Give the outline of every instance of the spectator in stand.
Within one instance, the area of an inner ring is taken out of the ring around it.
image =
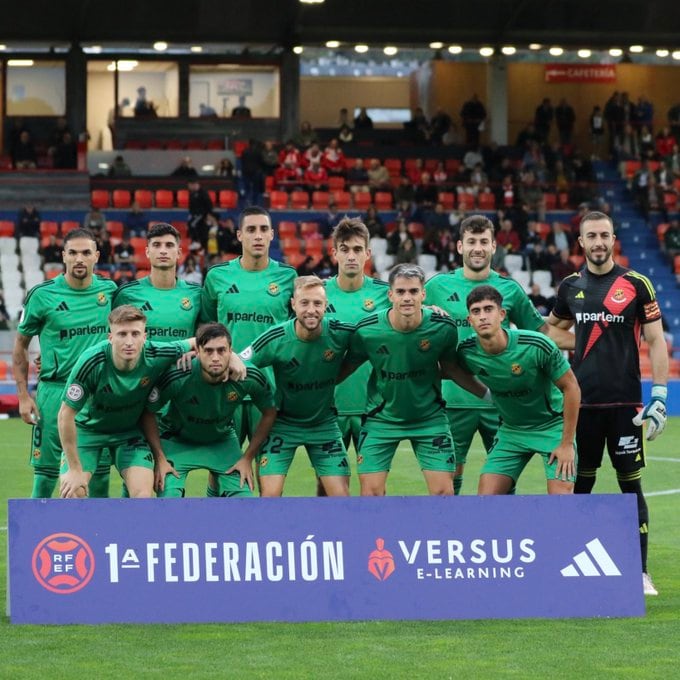
[[[437,187],[432,181],[430,173],[424,170],[421,175],[419,183],[415,186],[415,202],[420,208],[425,210],[432,209],[437,202],[438,196],[438,191]]]
[[[426,215],[425,222],[426,227],[433,230],[438,231],[442,230],[450,232],[450,226],[449,218],[442,203],[438,202],[434,205],[434,209]]]
[[[519,198],[523,205],[525,205],[528,211],[536,213],[540,222],[545,221],[545,200],[544,193],[535,176],[532,171],[522,172],[519,190]]]
[[[205,219],[213,210],[213,204],[209,194],[206,190],[202,188],[198,180],[189,180],[188,185],[189,194],[188,235],[192,242],[200,244],[204,249],[207,241],[207,233]]]
[[[55,128],[50,133],[48,139],[48,155],[53,156],[57,147],[63,140],[64,134],[68,132],[72,136],[71,130],[68,126],[67,120],[63,117],[59,117],[56,122]]]
[[[219,235],[219,229],[220,229],[217,217],[214,213],[209,213],[205,218],[205,230],[207,235],[205,249],[205,255],[208,261],[209,259],[220,256]]]
[[[203,118],[216,119],[218,116],[216,111],[213,107],[209,105],[204,103],[199,103],[199,117]]]
[[[42,261],[42,268],[46,275],[47,273],[54,271],[63,271],[62,247],[58,241],[56,235],[50,234],[48,244],[40,248],[40,253]]]
[[[667,116],[668,124],[670,127],[672,135],[677,139],[680,139],[680,102],[671,107],[668,111]]]
[[[497,200],[498,204],[508,207],[512,206],[516,203],[517,190],[514,181],[514,175],[508,174],[503,177],[497,196]]]
[[[552,278],[552,285],[556,287],[568,276],[577,271],[576,267],[570,258],[570,254],[569,250],[565,249],[560,251],[559,252],[559,259],[551,266]]]
[[[539,136],[532,122],[528,122],[525,126],[519,133],[514,144],[518,147],[523,150],[532,142],[540,142]]]
[[[314,274],[320,278],[325,280],[337,274],[337,266],[333,264],[330,255],[325,254],[314,268]]]
[[[133,279],[136,274],[136,268],[134,256],[134,249],[130,241],[130,237],[128,233],[124,232],[121,242],[114,248],[114,262],[118,271],[130,273]]]
[[[655,140],[650,128],[646,125],[642,125],[639,129],[639,137],[640,157],[649,157],[653,155],[655,151]]]
[[[347,171],[347,183],[350,192],[355,193],[361,191],[366,192],[370,190],[368,184],[369,178],[368,173],[364,165],[364,160],[361,158],[356,158],[355,161],[354,166]]]
[[[480,132],[484,129],[487,113],[483,104],[479,99],[476,93],[472,95],[471,99],[465,102],[460,113],[462,121],[463,127],[465,129],[466,137],[465,143],[469,146],[478,147],[480,139]]]
[[[316,160],[311,162],[305,171],[303,178],[311,199],[313,191],[328,191],[328,174],[325,168]]]
[[[407,234],[406,238],[400,243],[396,254],[396,264],[413,264],[417,263],[418,254],[415,241],[411,235]]]
[[[553,222],[551,231],[547,234],[546,243],[549,246],[554,246],[558,252],[565,250],[571,252],[574,242],[574,238],[564,223],[556,221]]]
[[[264,142],[261,154],[262,154],[262,168],[266,176],[270,176],[274,175],[276,170],[279,165],[279,158],[273,142],[274,141],[268,140]]]
[[[152,101],[147,100],[147,92],[145,87],[143,86],[137,88],[138,96],[134,108],[134,116],[138,118],[153,118],[157,117],[156,109]]]
[[[386,238],[386,228],[375,206],[369,206],[363,219],[365,225],[369,232],[369,237],[371,238],[375,237]]]
[[[664,193],[658,182],[656,175],[652,172],[649,176],[648,181],[648,203],[646,213],[643,213],[649,225],[650,222],[649,211],[659,211],[661,214],[661,222],[669,222],[668,213],[664,198]]]
[[[546,248],[544,244],[539,242],[534,244],[526,250],[526,263],[530,271],[551,271],[552,267],[556,260],[553,249]]]
[[[178,278],[191,283],[202,285],[203,277],[201,270],[196,258],[193,254],[189,254],[178,268]]]
[[[556,125],[559,135],[560,145],[571,145],[573,138],[574,127],[576,118],[574,108],[569,104],[565,98],[562,98],[559,103],[555,108],[554,112]]]
[[[430,137],[430,126],[422,108],[417,106],[412,112],[410,121],[404,123],[404,128],[406,140],[416,144],[428,144]]]
[[[470,174],[469,192],[475,196],[488,190],[488,177],[483,168],[482,164],[477,163]]]
[[[354,134],[352,128],[344,124],[338,131],[338,138],[341,143],[346,144],[351,143],[354,138]]]
[[[362,130],[366,130],[373,129],[373,123],[372,119],[368,115],[366,107],[362,107],[359,112],[357,116],[354,120],[354,127],[355,131]]]
[[[377,191],[391,191],[391,185],[389,173],[386,167],[379,160],[374,158],[370,162],[369,168],[367,172],[369,189],[373,195]]]
[[[639,170],[634,175],[631,182],[631,188],[637,204],[646,220],[649,216],[649,189],[650,179],[653,175],[648,163],[647,159],[642,159],[641,166]]]
[[[17,218],[15,232],[15,238],[27,237],[38,238],[40,235],[40,226],[41,218],[40,214],[32,203],[27,203],[19,212]]]
[[[249,119],[253,116],[251,110],[246,104],[246,96],[242,94],[239,98],[239,104],[232,109],[231,117],[238,119]]]
[[[394,190],[394,196],[395,204],[399,205],[404,202],[409,203],[413,203],[415,200],[415,188],[408,177],[403,174],[400,178],[400,183]]]
[[[14,169],[35,169],[37,166],[37,154],[31,138],[30,133],[26,130],[22,130],[18,140],[12,150],[12,160]]]
[[[241,255],[242,251],[242,247],[236,235],[236,227],[233,219],[228,216],[219,221],[218,238],[219,254],[228,254]]]
[[[130,167],[124,159],[123,155],[117,155],[114,159],[108,170],[108,176],[114,178],[126,178],[132,176],[132,172]]]
[[[407,171],[408,176],[410,181],[414,186],[420,183],[422,174],[425,170],[424,162],[422,158],[416,158],[414,162],[411,166]]]
[[[594,160],[598,159],[601,153],[602,141],[604,134],[604,117],[600,106],[595,106],[590,117],[590,130],[593,155]]]
[[[312,256],[306,256],[304,261],[296,268],[296,273],[300,276],[307,276],[314,275],[315,267],[316,264]]]
[[[141,208],[137,201],[133,201],[130,206],[130,210],[125,217],[124,224],[126,232],[133,236],[140,237],[146,237],[149,222],[148,218]]]
[[[537,244],[544,246],[546,245],[545,240],[542,234],[540,224],[534,220],[530,220],[527,225],[527,232],[524,241],[524,250],[526,254]]]
[[[285,144],[284,148],[279,152],[279,165],[287,168],[288,169],[293,169],[297,171],[303,164],[303,158],[301,153],[292,140],[288,140]]]
[[[293,139],[294,144],[303,149],[306,149],[314,144],[318,145],[319,141],[318,135],[311,125],[310,121],[302,121],[300,129]]]
[[[674,178],[673,174],[669,169],[665,162],[661,163],[655,174],[659,189],[664,193],[672,193],[677,194],[677,191],[674,185]]]
[[[337,138],[332,138],[323,153],[323,157],[322,164],[330,176],[342,176],[346,175],[345,158],[343,151],[341,150]]]
[[[504,249],[506,253],[510,253],[521,254],[522,247],[520,235],[515,229],[511,220],[509,219],[503,219],[500,224],[500,229],[496,235],[496,244]]]
[[[659,159],[663,159],[667,156],[673,154],[673,148],[676,144],[676,139],[671,133],[669,126],[664,126],[657,136],[655,145],[656,149],[656,153]]]
[[[544,98],[540,105],[536,108],[534,118],[534,127],[541,143],[546,144],[549,139],[551,127],[554,116],[554,110],[549,98]]]
[[[264,173],[262,165],[262,155],[257,140],[251,139],[243,150],[240,157],[241,177],[241,193],[247,205],[257,205],[260,203],[262,194],[264,190]]]
[[[522,170],[532,170],[534,171],[541,166],[545,164],[545,158],[540,143],[531,140],[527,145],[525,152],[522,158]]]
[[[335,200],[331,197],[329,200],[328,211],[327,213],[320,223],[320,229],[324,238],[330,237],[334,229],[343,217],[339,212]]]
[[[66,131],[63,135],[60,143],[55,148],[53,156],[53,167],[56,169],[77,169],[78,163],[78,159],[77,146],[70,132]]]
[[[194,168],[191,157],[185,155],[181,160],[178,166],[172,171],[171,176],[176,177],[197,177],[199,172]]]
[[[438,161],[436,168],[432,175],[432,178],[435,183],[440,191],[445,191],[447,187],[449,179],[448,174],[445,167],[445,163],[442,161]]]
[[[532,283],[528,297],[541,316],[547,316],[551,310],[548,307],[548,299],[542,294],[540,286],[536,283]]]
[[[640,152],[639,137],[638,133],[633,129],[632,125],[626,124],[620,137],[616,143],[614,150],[616,159],[620,161],[633,160],[639,160],[641,156]]]
[[[99,272],[107,272],[110,276],[114,273],[116,268],[114,258],[114,253],[110,233],[105,229],[101,231],[96,240],[97,245],[97,249],[99,252],[99,258],[96,265],[96,270]]]
[[[677,219],[673,219],[670,223],[664,235],[663,246],[664,251],[669,260],[671,267],[671,271],[675,272],[674,261],[676,256],[680,255],[680,223]]]
[[[405,219],[399,219],[397,222],[397,227],[387,238],[387,254],[394,255],[396,256],[403,241],[410,237],[408,229],[408,225]]]
[[[652,103],[643,96],[639,96],[634,111],[634,122],[636,127],[640,130],[645,127],[652,133],[653,129],[654,113],[654,108]]]
[[[216,169],[216,176],[230,181],[234,180],[235,169],[232,161],[228,158],[222,158]]]
[[[555,163],[551,178],[551,183],[558,194],[563,193],[568,193],[571,187],[571,183],[573,178],[569,169],[567,168],[562,160],[557,160]]]
[[[353,121],[350,117],[347,107],[343,107],[339,110],[338,121],[338,128],[347,127],[351,129],[353,125]]]
[[[302,166],[307,167],[312,163],[316,163],[321,165],[323,160],[323,154],[318,143],[314,142],[304,152],[302,155]]]
[[[443,108],[438,107],[430,122],[430,140],[433,145],[441,146],[444,142],[444,137],[448,134],[452,127],[452,120],[450,115],[445,112]]]
[[[468,173],[472,172],[477,164],[482,164],[484,167],[484,156],[481,147],[470,148],[463,157],[463,169]]]
[[[92,206],[89,212],[83,217],[83,228],[91,230],[96,236],[104,229],[106,228],[106,218],[103,212],[93,206]]]
[[[674,179],[680,178],[680,150],[677,143],[676,145],[675,143],[672,153],[663,160],[672,175]]]
[[[625,110],[622,95],[616,90],[606,103],[604,109],[603,115],[609,134],[609,146],[611,152],[620,145],[625,123]]]

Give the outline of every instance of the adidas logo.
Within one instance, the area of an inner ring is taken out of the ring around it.
[[[454,302],[459,302],[460,300],[459,295],[455,292],[446,300]]]
[[[326,311],[328,313],[332,314],[336,313],[336,309],[335,308],[332,304],[328,304]]]
[[[585,297],[584,293],[585,292],[581,291],[575,296],[575,299],[584,299]]]
[[[296,358],[292,358],[287,364],[288,369],[289,368],[296,368],[300,366],[299,362]]]
[[[142,311],[153,311],[153,308],[149,302],[147,300],[139,309]]]
[[[236,284],[234,284],[224,292],[227,294],[235,294],[240,292]]]
[[[57,311],[70,311],[68,306],[65,301],[63,301],[54,309]]]
[[[481,376],[488,376],[488,375],[487,371],[483,368],[480,368],[478,372],[478,375]]]
[[[197,397],[194,395],[189,399],[189,403],[193,405],[199,405],[200,403]]]
[[[113,392],[113,391],[110,385],[107,384],[100,388],[100,392],[109,394]]]
[[[390,354],[389,350],[386,345],[381,345],[377,350],[377,354],[381,354],[386,355]]]
[[[344,468],[350,467],[349,466],[349,464],[346,458],[339,463],[339,467]]]
[[[573,563],[562,569],[561,574],[565,577],[596,576],[621,576],[621,572],[616,565],[598,538],[596,538],[586,544],[586,549],[574,556]]]

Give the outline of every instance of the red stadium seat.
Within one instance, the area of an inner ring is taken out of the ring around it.
[[[569,205],[569,194],[566,192],[560,192],[558,195],[558,204],[560,209],[568,209]]]
[[[623,255],[617,255],[619,256],[614,256],[614,260],[619,266],[624,267],[628,267],[629,265],[629,259],[627,256]]]
[[[483,192],[478,195],[478,206],[480,210],[491,211],[495,209],[496,199],[494,194],[490,192]]]
[[[177,207],[187,209],[189,205],[189,191],[185,189],[181,189],[177,191]]]
[[[134,199],[139,205],[140,209],[147,210],[153,207],[153,195],[151,191],[143,189],[139,189],[134,191]]]
[[[452,175],[458,174],[460,167],[461,163],[459,159],[446,159],[445,163],[445,167],[447,174]]]
[[[186,221],[172,221],[171,224],[180,234],[181,239],[187,238],[188,230],[188,226]]]
[[[237,208],[238,204],[238,192],[231,190],[219,190],[219,207],[227,209],[233,209]]]
[[[320,238],[311,238],[305,242],[305,254],[312,257],[316,259],[320,259],[323,255],[323,240]]]
[[[93,190],[91,193],[91,206],[97,209],[101,209],[108,208],[110,199],[109,192],[108,190]]]
[[[346,181],[344,177],[332,176],[328,180],[329,191],[344,191],[346,185]]]
[[[45,273],[45,278],[48,279],[52,279],[62,273],[62,270],[55,269],[51,269]]]
[[[131,196],[129,191],[125,190],[113,190],[113,207],[120,209],[129,208],[131,204]]]
[[[278,225],[278,231],[279,239],[293,238],[297,238],[297,224],[292,221],[281,221]]]
[[[2,220],[0,223],[0,237],[14,237],[15,230],[15,226],[14,222],[6,220]]]
[[[293,267],[297,268],[299,266],[306,260],[306,256],[299,252],[290,251],[290,252],[285,253],[285,257],[286,263]]]
[[[160,189],[155,191],[155,204],[156,208],[169,209],[174,207],[174,196],[173,191],[169,190]]]
[[[309,206],[309,194],[305,191],[293,191],[291,194],[291,207],[294,209],[307,209]]]
[[[320,236],[318,223],[314,222],[300,222],[300,234],[303,239],[316,238]]]
[[[378,210],[391,210],[393,206],[393,198],[390,192],[379,191],[375,193],[375,205]]]
[[[231,145],[235,155],[240,158],[243,152],[248,145],[248,140],[236,140],[231,143]]]
[[[186,145],[187,150],[203,150],[205,147],[203,140],[189,140]]]
[[[332,192],[333,199],[335,203],[338,210],[349,210],[351,207],[351,203],[352,197],[350,193],[345,191],[337,190]]]
[[[212,139],[208,140],[206,146],[207,150],[224,150],[225,148],[224,139]]]
[[[122,239],[123,234],[124,230],[124,226],[123,222],[119,221],[106,221],[106,230],[108,231],[112,238]]]
[[[676,274],[680,274],[680,255],[676,255],[673,262],[674,264],[674,273]]]
[[[275,179],[273,175],[269,175],[265,177],[265,192],[268,193],[275,189]]]
[[[270,207],[274,209],[285,210],[288,206],[288,194],[284,191],[272,191],[270,194]]]
[[[580,269],[582,265],[583,265],[585,261],[585,257],[582,255],[572,255],[568,257],[570,258],[569,259],[574,265],[577,269]]]
[[[216,191],[212,190],[208,190],[208,194],[213,205],[214,206],[218,205],[217,204],[217,195]]]
[[[165,146],[167,150],[182,150],[184,147],[183,142],[179,141],[181,140],[172,139],[167,141]]]
[[[312,208],[316,210],[326,210],[328,207],[330,195],[329,192],[323,191],[314,191],[312,195]]]
[[[660,243],[664,241],[665,234],[669,227],[670,227],[670,223],[660,223],[657,227],[657,237]]]
[[[55,221],[40,221],[40,237],[47,237],[51,235],[56,235],[59,230],[59,224]]]
[[[146,253],[147,241],[145,238],[139,237],[130,237],[130,243],[134,251],[134,257],[135,261],[138,266],[142,263],[146,263],[147,259]]]
[[[365,210],[371,205],[372,201],[371,196],[369,192],[364,192],[360,191],[355,193],[353,198],[354,208],[358,210]]]
[[[61,235],[65,235],[69,232],[82,227],[81,223],[77,221],[71,221],[62,221],[61,226]]]
[[[417,222],[410,222],[407,227],[408,231],[414,239],[419,239],[423,238],[424,234],[424,224]]]
[[[667,210],[671,211],[675,211],[677,206],[678,198],[676,194],[667,191],[664,195],[664,205]]]
[[[474,209],[475,205],[475,199],[474,195],[467,192],[460,192],[458,195],[458,205],[461,210],[470,210]]]
[[[440,192],[438,195],[438,200],[443,206],[445,210],[453,210],[455,206],[455,194],[452,192]]]
[[[301,246],[300,242],[298,238],[286,238],[280,240],[280,246],[283,253],[287,256],[291,253],[297,253],[301,252]]]
[[[545,209],[548,211],[555,210],[557,205],[557,197],[554,193],[546,192],[544,193]]]
[[[402,164],[401,159],[395,158],[388,158],[384,160],[384,165],[388,171],[391,176],[398,176],[401,174]]]

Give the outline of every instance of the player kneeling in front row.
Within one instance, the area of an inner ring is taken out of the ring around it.
[[[503,299],[497,289],[487,284],[473,289],[467,297],[468,319],[476,334],[459,345],[457,354],[460,364],[478,376],[488,386],[501,417],[501,425],[482,468],[478,491],[480,495],[507,494],[535,452],[543,457],[548,494],[573,494],[576,467],[574,441],[580,401],[580,391],[577,381],[566,360],[553,341],[541,333],[525,330],[501,328],[506,312],[502,305]]]
[[[209,323],[200,327],[196,335],[197,357],[193,359],[190,371],[174,368],[167,370],[149,395],[147,410],[157,413],[162,410],[160,421],[160,440],[156,427],[146,428],[148,421],[144,421],[145,433],[156,458],[155,485],[159,497],[184,497],[187,474],[192,470],[205,469],[213,472],[217,488],[216,495],[224,497],[252,496],[253,484],[252,462],[277,417],[273,393],[269,383],[261,371],[253,366],[248,367],[245,379],[241,381],[226,380],[232,348],[230,335],[225,326],[219,323]],[[234,427],[234,413],[246,397],[250,397],[262,416],[244,454],[241,450]],[[169,401],[169,409],[162,408]]]
[[[323,282],[315,276],[297,277],[291,303],[296,318],[273,327],[261,335],[239,355],[243,360],[258,367],[273,366],[275,378],[278,416],[269,436],[261,448],[257,459],[261,492],[262,496],[282,496],[285,479],[297,448],[304,445],[328,496],[349,496],[349,464],[334,408],[334,391],[337,378],[355,326],[326,318],[327,299]]]
[[[143,417],[155,422],[152,415],[144,412],[148,397],[158,378],[186,352],[194,349],[194,339],[160,345],[146,341],[146,317],[140,310],[128,304],[112,310],[108,318],[110,329],[108,341],[97,344],[83,354],[69,374],[58,417],[59,434],[63,448],[60,487],[60,494],[64,499],[87,496],[87,485],[105,449],[110,449],[114,463],[126,484],[131,497],[151,497],[153,493],[154,471],[153,455],[140,429],[139,421]]]

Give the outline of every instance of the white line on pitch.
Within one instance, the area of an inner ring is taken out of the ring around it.
[[[0,526],[0,531],[6,531],[7,529],[7,527],[5,526]]]
[[[646,456],[646,459],[654,461],[680,463],[680,458],[661,457],[651,456]]]
[[[669,495],[680,494],[680,489],[671,489],[669,490],[658,491],[650,492],[644,492],[645,497],[658,496]]]

